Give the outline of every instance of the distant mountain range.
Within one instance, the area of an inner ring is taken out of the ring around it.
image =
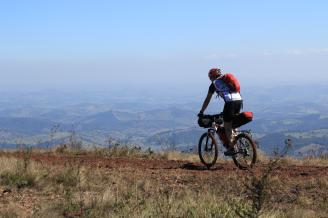
[[[142,96],[131,95],[127,94],[123,95],[119,92],[73,93],[42,92],[24,93],[24,95],[6,93],[6,97],[0,94],[0,147],[14,147],[18,142],[38,146],[49,146],[69,140],[69,136],[73,131],[85,145],[106,145],[107,138],[114,138],[122,143],[133,144],[138,144],[145,147],[152,147],[157,149],[172,148],[187,151],[193,150],[197,143],[200,136],[205,130],[197,126],[197,114],[204,98],[206,93],[189,95],[184,92],[183,97],[177,94],[159,93],[154,98],[154,93],[146,93]],[[294,145],[294,154],[308,152],[314,150],[326,152],[328,145],[328,86],[312,86],[310,91],[305,87],[281,87],[262,89],[255,88],[243,89],[244,104],[245,110],[254,111],[254,121],[243,127],[245,129],[252,129],[254,136],[264,151],[269,153],[276,147],[282,146],[286,137],[292,138]],[[214,98],[206,113],[212,114],[217,113],[223,106],[223,102]]]
[[[36,118],[22,117],[0,117],[0,128],[7,131],[12,132],[27,134],[33,134],[40,133],[48,129],[55,124],[55,123],[49,120]]]

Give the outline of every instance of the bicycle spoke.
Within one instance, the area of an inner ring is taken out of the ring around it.
[[[206,139],[205,150],[206,153],[208,150],[208,141],[209,137],[207,135]]]

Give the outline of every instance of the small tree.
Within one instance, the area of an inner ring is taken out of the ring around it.
[[[289,138],[285,140],[285,146],[280,152],[277,148],[274,152],[273,157],[270,158],[269,162],[266,167],[262,169],[259,173],[256,173],[254,169],[248,169],[246,176],[244,179],[245,196],[249,203],[246,208],[242,207],[238,204],[234,204],[234,208],[235,212],[239,217],[258,218],[261,214],[261,212],[269,196],[271,187],[270,178],[273,172],[279,168],[282,159],[292,147],[292,140]]]

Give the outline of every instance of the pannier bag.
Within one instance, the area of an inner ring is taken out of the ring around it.
[[[234,118],[234,120],[232,122],[232,128],[237,128],[248,123],[252,121],[253,117],[253,113],[251,112],[243,112],[239,114]]]

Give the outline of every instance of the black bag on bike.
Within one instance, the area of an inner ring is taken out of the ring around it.
[[[199,126],[204,128],[208,128],[212,126],[213,118],[213,116],[209,115],[204,115],[200,117],[199,116],[198,122]]]

